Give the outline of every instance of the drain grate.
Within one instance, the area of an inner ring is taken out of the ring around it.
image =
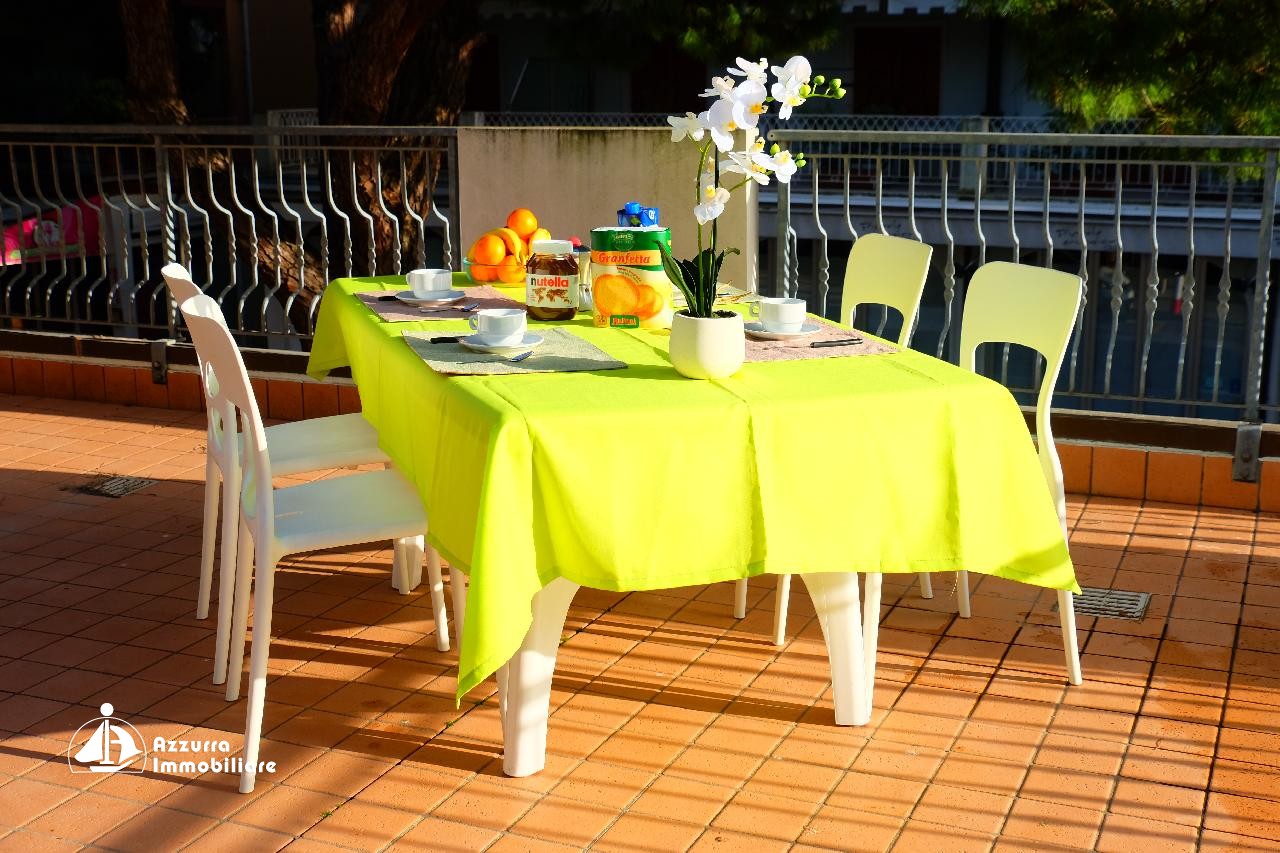
[[[72,488],[71,490],[81,494],[118,498],[128,495],[154,483],[154,480],[136,477],[115,475],[104,475],[93,479],[86,483]]]
[[[1090,587],[1082,587],[1082,593],[1074,598],[1075,612],[1079,615],[1130,620],[1140,620],[1144,617],[1151,598],[1151,593]]]

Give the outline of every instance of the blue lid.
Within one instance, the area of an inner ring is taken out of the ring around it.
[[[640,213],[642,206],[639,202],[633,201],[629,201],[624,206],[623,211],[628,214],[632,215],[636,215]]]

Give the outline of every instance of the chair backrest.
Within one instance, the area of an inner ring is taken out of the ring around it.
[[[976,372],[976,351],[979,344],[992,342],[1021,344],[1039,353],[1047,360],[1038,394],[1036,416],[1038,449],[1042,467],[1056,504],[1060,521],[1065,528],[1065,497],[1060,463],[1054,445],[1049,419],[1052,396],[1073,330],[1081,301],[1082,280],[1076,275],[1060,271],[1005,262],[991,262],[979,268],[970,281],[965,295],[960,342],[960,365]]]
[[[217,411],[219,423],[224,426],[217,438],[217,451],[231,465],[243,463],[241,497],[242,511],[256,539],[260,532],[271,535],[270,527],[255,527],[255,521],[271,525],[274,521],[271,470],[264,427],[250,380],[238,348],[223,318],[220,306],[208,296],[201,294],[187,300],[179,306],[197,349],[203,353],[202,378],[211,412]],[[243,453],[237,453],[237,435],[233,426],[239,422],[243,436]],[[211,417],[211,452],[215,452],[213,430]]]
[[[888,305],[899,312],[903,319],[899,345],[908,346],[912,334],[933,250],[928,244],[909,239],[873,233],[857,238],[851,250],[845,272],[841,311],[843,324],[851,325],[858,305],[870,303]]]
[[[171,263],[162,268],[161,274],[173,297],[176,305],[180,305],[189,299],[202,293],[201,289],[194,282],[189,272],[181,264]]]

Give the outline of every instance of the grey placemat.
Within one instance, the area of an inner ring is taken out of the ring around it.
[[[457,310],[456,306],[476,305],[473,310],[488,308],[524,308],[523,304],[509,298],[490,286],[485,285],[466,288],[467,296],[456,303],[450,304],[427,306],[429,310],[422,310],[418,307],[394,298],[394,294],[408,292],[403,290],[362,292],[355,294],[358,299],[382,318],[392,322],[466,319],[472,313]]]
[[[456,342],[434,344],[429,342],[436,337],[453,337],[453,335],[418,332],[406,332],[403,337],[416,354],[437,373],[448,375],[490,375],[590,371],[626,368],[626,364],[609,356],[601,349],[564,329],[540,327],[531,330],[545,339],[528,358],[514,363],[502,356],[471,351]]]
[[[883,354],[897,351],[896,347],[820,318],[809,317],[809,322],[816,322],[822,327],[812,335],[786,340],[759,340],[747,335],[745,362],[755,362],[781,361]],[[859,343],[829,347],[811,347],[814,341],[851,339],[862,338]]]

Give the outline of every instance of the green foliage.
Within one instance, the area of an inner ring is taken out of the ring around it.
[[[708,318],[714,316],[714,304],[719,273],[726,254],[739,254],[738,250],[733,248],[717,253],[711,248],[705,249],[692,259],[683,260],[675,258],[664,244],[659,241],[664,271],[669,279],[685,296],[688,314],[693,317]]]
[[[977,16],[1004,19],[1026,54],[1026,83],[1078,130],[1091,127],[1104,120],[1146,118],[1153,133],[1280,134],[1280,3],[1275,0],[964,0],[966,9]]]

